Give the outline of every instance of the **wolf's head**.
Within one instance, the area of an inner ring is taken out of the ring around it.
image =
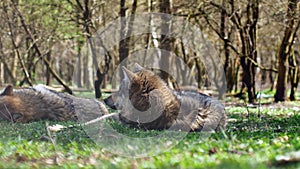
[[[109,106],[111,108],[115,110],[120,110],[122,109],[122,105],[124,105],[125,98],[129,99],[129,94],[130,82],[134,79],[130,79],[130,78],[133,73],[137,73],[141,71],[145,70],[145,69],[136,63],[134,65],[133,72],[127,71],[126,73],[125,69],[127,68],[122,68],[123,73],[124,77],[121,82],[120,87],[119,85],[119,90],[111,95],[105,99],[104,100],[105,104]]]
[[[3,91],[0,95],[0,118],[3,119],[8,120],[12,122],[22,122],[24,117],[24,115],[23,113],[25,109],[24,105],[22,104],[22,100],[17,96],[15,96],[13,91],[13,87],[12,85],[8,85]]]

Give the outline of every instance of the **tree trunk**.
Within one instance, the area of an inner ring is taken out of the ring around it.
[[[160,61],[161,77],[164,80],[168,83],[170,82],[169,68],[170,64],[170,55],[172,44],[171,46],[172,41],[171,37],[165,35],[171,33],[171,25],[172,27],[171,19],[166,15],[162,15],[161,32],[162,32],[160,40],[160,49],[162,49],[161,54],[162,56]],[[171,14],[172,7],[171,0],[161,0],[160,3],[160,12],[164,14]]]
[[[291,101],[295,101],[296,99],[296,95],[295,97],[297,86],[298,86],[299,78],[299,70],[297,62],[296,57],[296,52],[295,54],[294,49],[292,49],[292,52],[290,56],[289,57],[289,71],[291,86],[290,99]]]
[[[134,16],[136,11],[137,5],[137,0],[133,0],[132,7],[132,9],[129,21],[126,28],[126,8],[125,4],[126,0],[121,0],[120,3],[120,16],[122,17],[120,21],[120,33],[119,52],[119,58],[120,66],[126,66],[127,64],[126,58],[128,57],[129,53],[129,47],[131,39],[132,25],[134,21]],[[121,69],[120,70],[120,77],[122,80],[124,76]],[[126,30],[127,27],[127,32]]]
[[[120,66],[125,66],[127,65],[126,61],[126,57],[127,59],[129,53],[128,44],[128,40],[124,39],[126,36],[126,19],[125,21],[126,13],[126,8],[125,4],[126,0],[121,0],[120,3],[120,14],[121,18],[120,23],[120,34],[119,51],[119,60]],[[119,71],[120,79],[123,79],[124,77],[124,76],[121,69]]]
[[[96,74],[97,80],[94,81],[95,91],[95,97],[97,98],[101,98],[102,96],[101,88],[100,87],[103,80],[104,76],[101,72],[99,68],[96,70]]]
[[[255,101],[256,97],[255,98],[256,93],[255,86],[255,65],[253,62],[257,63],[256,62],[257,57],[256,40],[256,27],[259,15],[259,4],[258,0],[253,0],[248,2],[247,7],[247,20],[244,26],[240,27],[239,30],[240,37],[242,44],[242,55],[240,59],[241,65],[243,69],[243,78],[242,80],[245,85],[247,88],[248,97],[248,101],[249,103],[253,103]]]
[[[279,62],[278,69],[278,76],[277,81],[276,92],[274,98],[275,98],[275,102],[284,101],[286,100],[287,76],[288,78],[288,65],[289,67],[288,61],[288,57],[290,54],[294,39],[294,34],[296,33],[296,29],[295,22],[300,19],[298,19],[296,15],[297,13],[297,0],[289,0],[288,4],[287,15],[287,21],[283,39],[281,43],[278,55]]]
[[[0,70],[1,68],[0,76],[0,80],[1,84],[7,82],[6,76],[10,78],[12,82],[10,83],[15,84],[16,84],[16,80],[14,76],[13,76],[7,63],[6,64],[6,60],[2,57],[5,56],[2,43],[2,39],[0,36]]]
[[[296,99],[296,92],[299,81],[300,76],[299,78],[300,73],[299,70],[299,66],[298,66],[300,62],[299,61],[299,53],[296,51],[295,51],[293,46],[291,46],[291,50],[289,58],[289,70],[291,86],[290,99],[291,101],[295,101]],[[298,18],[298,23],[296,29],[295,27],[295,32],[293,38],[293,43],[296,35],[297,37],[297,32],[300,26],[300,23]]]
[[[46,67],[46,85],[50,86],[51,84],[51,74],[48,67],[47,69]],[[51,63],[52,61],[50,60],[52,60],[51,56],[51,52],[48,52],[46,56],[47,56],[47,60]]]
[[[222,6],[225,7],[221,9],[221,15],[220,30],[220,34],[224,39],[223,43],[224,41],[223,47],[225,59],[224,68],[225,73],[227,81],[227,91],[230,92],[233,90],[234,81],[235,77],[233,76],[234,70],[234,66],[232,63],[230,66],[230,54],[229,45],[228,43],[230,42],[226,19],[227,15],[226,10],[226,0],[223,0],[222,2]]]

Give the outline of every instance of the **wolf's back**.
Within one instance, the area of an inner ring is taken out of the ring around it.
[[[46,87],[42,85],[41,86],[37,85],[39,86],[33,87],[43,93],[46,97],[50,97],[46,100],[52,102],[49,100],[53,99],[57,99],[61,100],[67,104],[68,106],[66,107],[68,114],[65,115],[65,119],[61,119],[64,120],[73,120],[75,119],[80,121],[81,122],[86,122],[97,118],[106,114],[108,114],[108,112],[104,104],[99,101],[95,99],[91,99],[76,97],[72,95],[61,93],[51,90],[47,89]]]
[[[175,92],[177,97],[180,101],[181,105],[179,117],[178,118],[188,124],[191,130],[194,131],[207,131],[225,129],[226,125],[226,116],[225,109],[222,103],[212,98],[211,97],[195,91],[188,91],[182,90],[184,91],[177,91]]]

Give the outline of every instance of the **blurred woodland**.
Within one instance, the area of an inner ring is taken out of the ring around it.
[[[115,69],[125,58],[130,57],[132,52],[155,47],[173,52],[183,60],[193,72],[183,76],[194,76],[197,81],[196,85],[200,90],[206,85],[207,71],[199,56],[200,54],[190,49],[186,48],[180,39],[173,39],[167,36],[159,35],[159,29],[168,29],[171,33],[174,25],[166,20],[160,27],[156,27],[148,34],[137,36],[131,36],[131,23],[122,23],[120,29],[110,36],[129,37],[117,42],[103,57],[96,67],[91,66],[94,58],[85,56],[82,52],[85,45],[96,32],[118,18],[130,16],[129,22],[135,19],[132,14],[151,12],[157,12],[170,14],[181,17],[200,29],[204,38],[211,43],[216,50],[217,56],[221,59],[226,77],[226,94],[238,96],[247,96],[247,101],[251,103],[256,102],[258,91],[267,89],[275,91],[274,101],[296,100],[296,93],[299,80],[300,44],[299,46],[300,6],[298,0],[250,0],[246,1],[222,0],[211,1],[207,0],[193,0],[189,1],[167,0],[156,1],[152,0],[122,0],[118,1],[108,0],[1,0],[0,6],[0,85],[11,84],[21,86],[42,83],[49,85],[57,84],[62,85],[67,92],[72,93],[73,88],[95,90],[97,98],[101,97],[101,89],[110,88],[117,88],[116,84],[110,82]],[[168,59],[163,59],[158,61],[168,69],[175,69],[181,66]],[[161,72],[161,78],[171,80],[167,73]],[[183,30],[185,25],[175,25]],[[184,70],[178,73],[184,74]]]

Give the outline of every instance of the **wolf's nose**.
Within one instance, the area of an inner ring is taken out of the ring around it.
[[[104,103],[112,109],[117,110],[117,107],[115,105],[113,100],[111,96],[108,97],[104,99]]]

